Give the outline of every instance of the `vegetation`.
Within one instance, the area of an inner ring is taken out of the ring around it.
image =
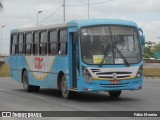
[[[160,51],[160,43],[156,43],[151,41],[149,41],[145,43],[144,54],[144,58],[153,58],[154,57],[154,53]],[[144,68],[144,76],[147,77],[160,78],[160,68]],[[150,61],[150,62],[154,62],[152,61],[154,60]]]
[[[160,68],[144,68],[144,76],[147,77],[160,78]]]
[[[147,41],[149,42],[146,42],[144,50],[144,58],[153,58],[154,57],[154,53],[158,51],[160,51],[160,43],[156,43],[151,41]]]
[[[4,64],[0,69],[0,77],[9,77],[10,76],[9,73],[10,75],[9,70],[9,64]]]

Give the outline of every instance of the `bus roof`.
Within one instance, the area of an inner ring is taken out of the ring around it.
[[[11,33],[23,32],[32,31],[44,30],[46,29],[59,28],[63,28],[67,27],[67,23],[62,23],[60,24],[54,24],[50,25],[38,26],[26,28],[17,29],[13,29],[12,28]]]
[[[50,25],[40,26],[32,27],[28,28],[16,29],[11,30],[11,33],[24,32],[30,31],[34,31],[46,29],[63,28],[71,26],[75,26],[79,28],[80,29],[82,27],[89,26],[104,25],[121,25],[128,26],[137,27],[137,24],[135,22],[127,20],[113,19],[91,19],[87,20],[73,20],[66,23],[56,24]]]
[[[88,26],[104,25],[119,25],[130,26],[137,27],[137,24],[135,22],[127,20],[113,19],[93,19],[89,20],[75,20],[68,22],[68,26],[75,26],[75,24],[78,28]]]

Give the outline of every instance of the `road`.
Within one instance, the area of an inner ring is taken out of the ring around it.
[[[160,63],[144,63],[144,68],[160,68]]]
[[[99,93],[84,93],[76,94],[74,99],[70,100],[64,99],[61,96],[60,92],[56,90],[43,88],[37,93],[28,93],[23,90],[22,84],[10,79],[11,78],[0,78],[0,111],[37,111],[35,110],[42,111],[94,111],[92,110],[99,111],[159,111],[160,109],[160,79],[144,79],[144,85],[142,90],[136,91],[123,91],[120,98],[114,100],[110,99],[108,93],[104,93],[104,92],[97,94]],[[57,119],[64,120],[64,118],[63,118],[59,118]],[[92,120],[96,120],[96,118],[92,118]],[[80,120],[80,117],[76,119]],[[90,118],[86,118],[87,120]],[[101,118],[99,119],[103,119],[105,118]],[[85,120],[84,117],[83,120]],[[67,119],[70,120],[72,119]],[[124,120],[126,119],[121,119]]]

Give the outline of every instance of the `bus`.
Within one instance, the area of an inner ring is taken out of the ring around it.
[[[63,98],[70,98],[76,92],[95,92],[104,91],[108,92],[109,96],[113,98],[118,98],[121,94],[122,90],[138,90],[142,89],[143,77],[143,47],[145,43],[145,38],[142,29],[138,27],[136,23],[132,21],[127,20],[109,19],[95,19],[91,20],[74,20],[66,22],[67,23],[32,27],[28,28],[16,29],[11,30],[10,53],[10,74],[11,78],[23,84],[25,91],[30,92],[36,92],[40,90],[40,87],[51,88],[60,90]]]

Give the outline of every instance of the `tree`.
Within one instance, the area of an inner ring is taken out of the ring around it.
[[[153,46],[153,52],[157,52],[160,51],[160,43],[156,44]]]
[[[3,8],[2,0],[0,0],[0,12]]]
[[[154,53],[153,50],[156,43],[151,41],[149,41],[145,43],[144,54],[145,59],[146,58],[150,58],[154,57]]]
[[[145,42],[145,46],[146,45],[152,48],[153,45],[157,43],[150,41],[147,42]]]

